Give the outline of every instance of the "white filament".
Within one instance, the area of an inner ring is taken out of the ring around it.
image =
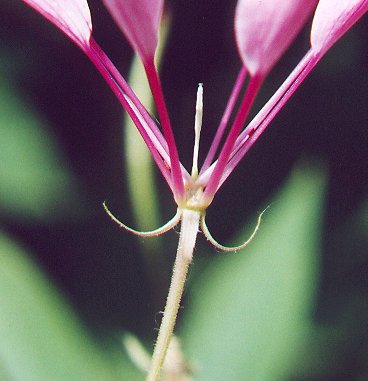
[[[201,82],[198,86],[196,103],[195,126],[194,125],[195,133],[195,138],[193,152],[193,159],[192,170],[191,174],[192,178],[196,179],[198,175],[198,164],[199,146],[201,129],[202,125],[203,109],[203,85]]]

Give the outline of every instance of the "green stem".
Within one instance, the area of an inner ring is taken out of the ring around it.
[[[189,266],[191,262],[200,220],[201,213],[198,211],[184,209],[182,214],[180,238],[170,286],[165,308],[164,313],[155,347],[149,372],[146,381],[155,381],[159,380],[161,369],[163,365],[173,332],[187,275]]]

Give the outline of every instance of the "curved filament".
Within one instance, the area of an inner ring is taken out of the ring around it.
[[[139,231],[136,230],[129,227],[116,218],[106,205],[106,202],[104,202],[103,205],[104,208],[109,217],[116,223],[117,223],[120,228],[123,228],[128,231],[132,233],[141,237],[152,237],[161,235],[165,233],[176,226],[179,222],[181,219],[182,215],[182,211],[178,208],[178,209],[174,217],[167,222],[167,223],[160,227],[154,230],[145,232]]]
[[[214,246],[218,249],[222,251],[229,252],[235,252],[240,250],[244,248],[249,245],[256,235],[259,229],[263,215],[268,208],[268,207],[260,213],[257,222],[256,226],[253,231],[249,238],[242,244],[238,246],[230,247],[225,246],[219,243],[214,239],[209,230],[206,224],[205,219],[205,214],[202,215],[200,223],[201,229],[207,240]]]

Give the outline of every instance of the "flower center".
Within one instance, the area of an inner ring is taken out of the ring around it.
[[[201,212],[204,212],[208,205],[208,204],[204,202],[203,197],[203,187],[190,187],[186,188],[186,197],[184,205],[182,205],[178,206],[182,209],[186,209],[193,210]]]

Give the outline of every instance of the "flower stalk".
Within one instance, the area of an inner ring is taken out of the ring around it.
[[[173,332],[179,308],[190,263],[191,263],[201,215],[200,211],[186,209],[182,211],[181,228],[177,252],[170,286],[162,321],[154,351],[150,368],[146,381],[157,381],[159,377],[161,369],[163,365]]]

